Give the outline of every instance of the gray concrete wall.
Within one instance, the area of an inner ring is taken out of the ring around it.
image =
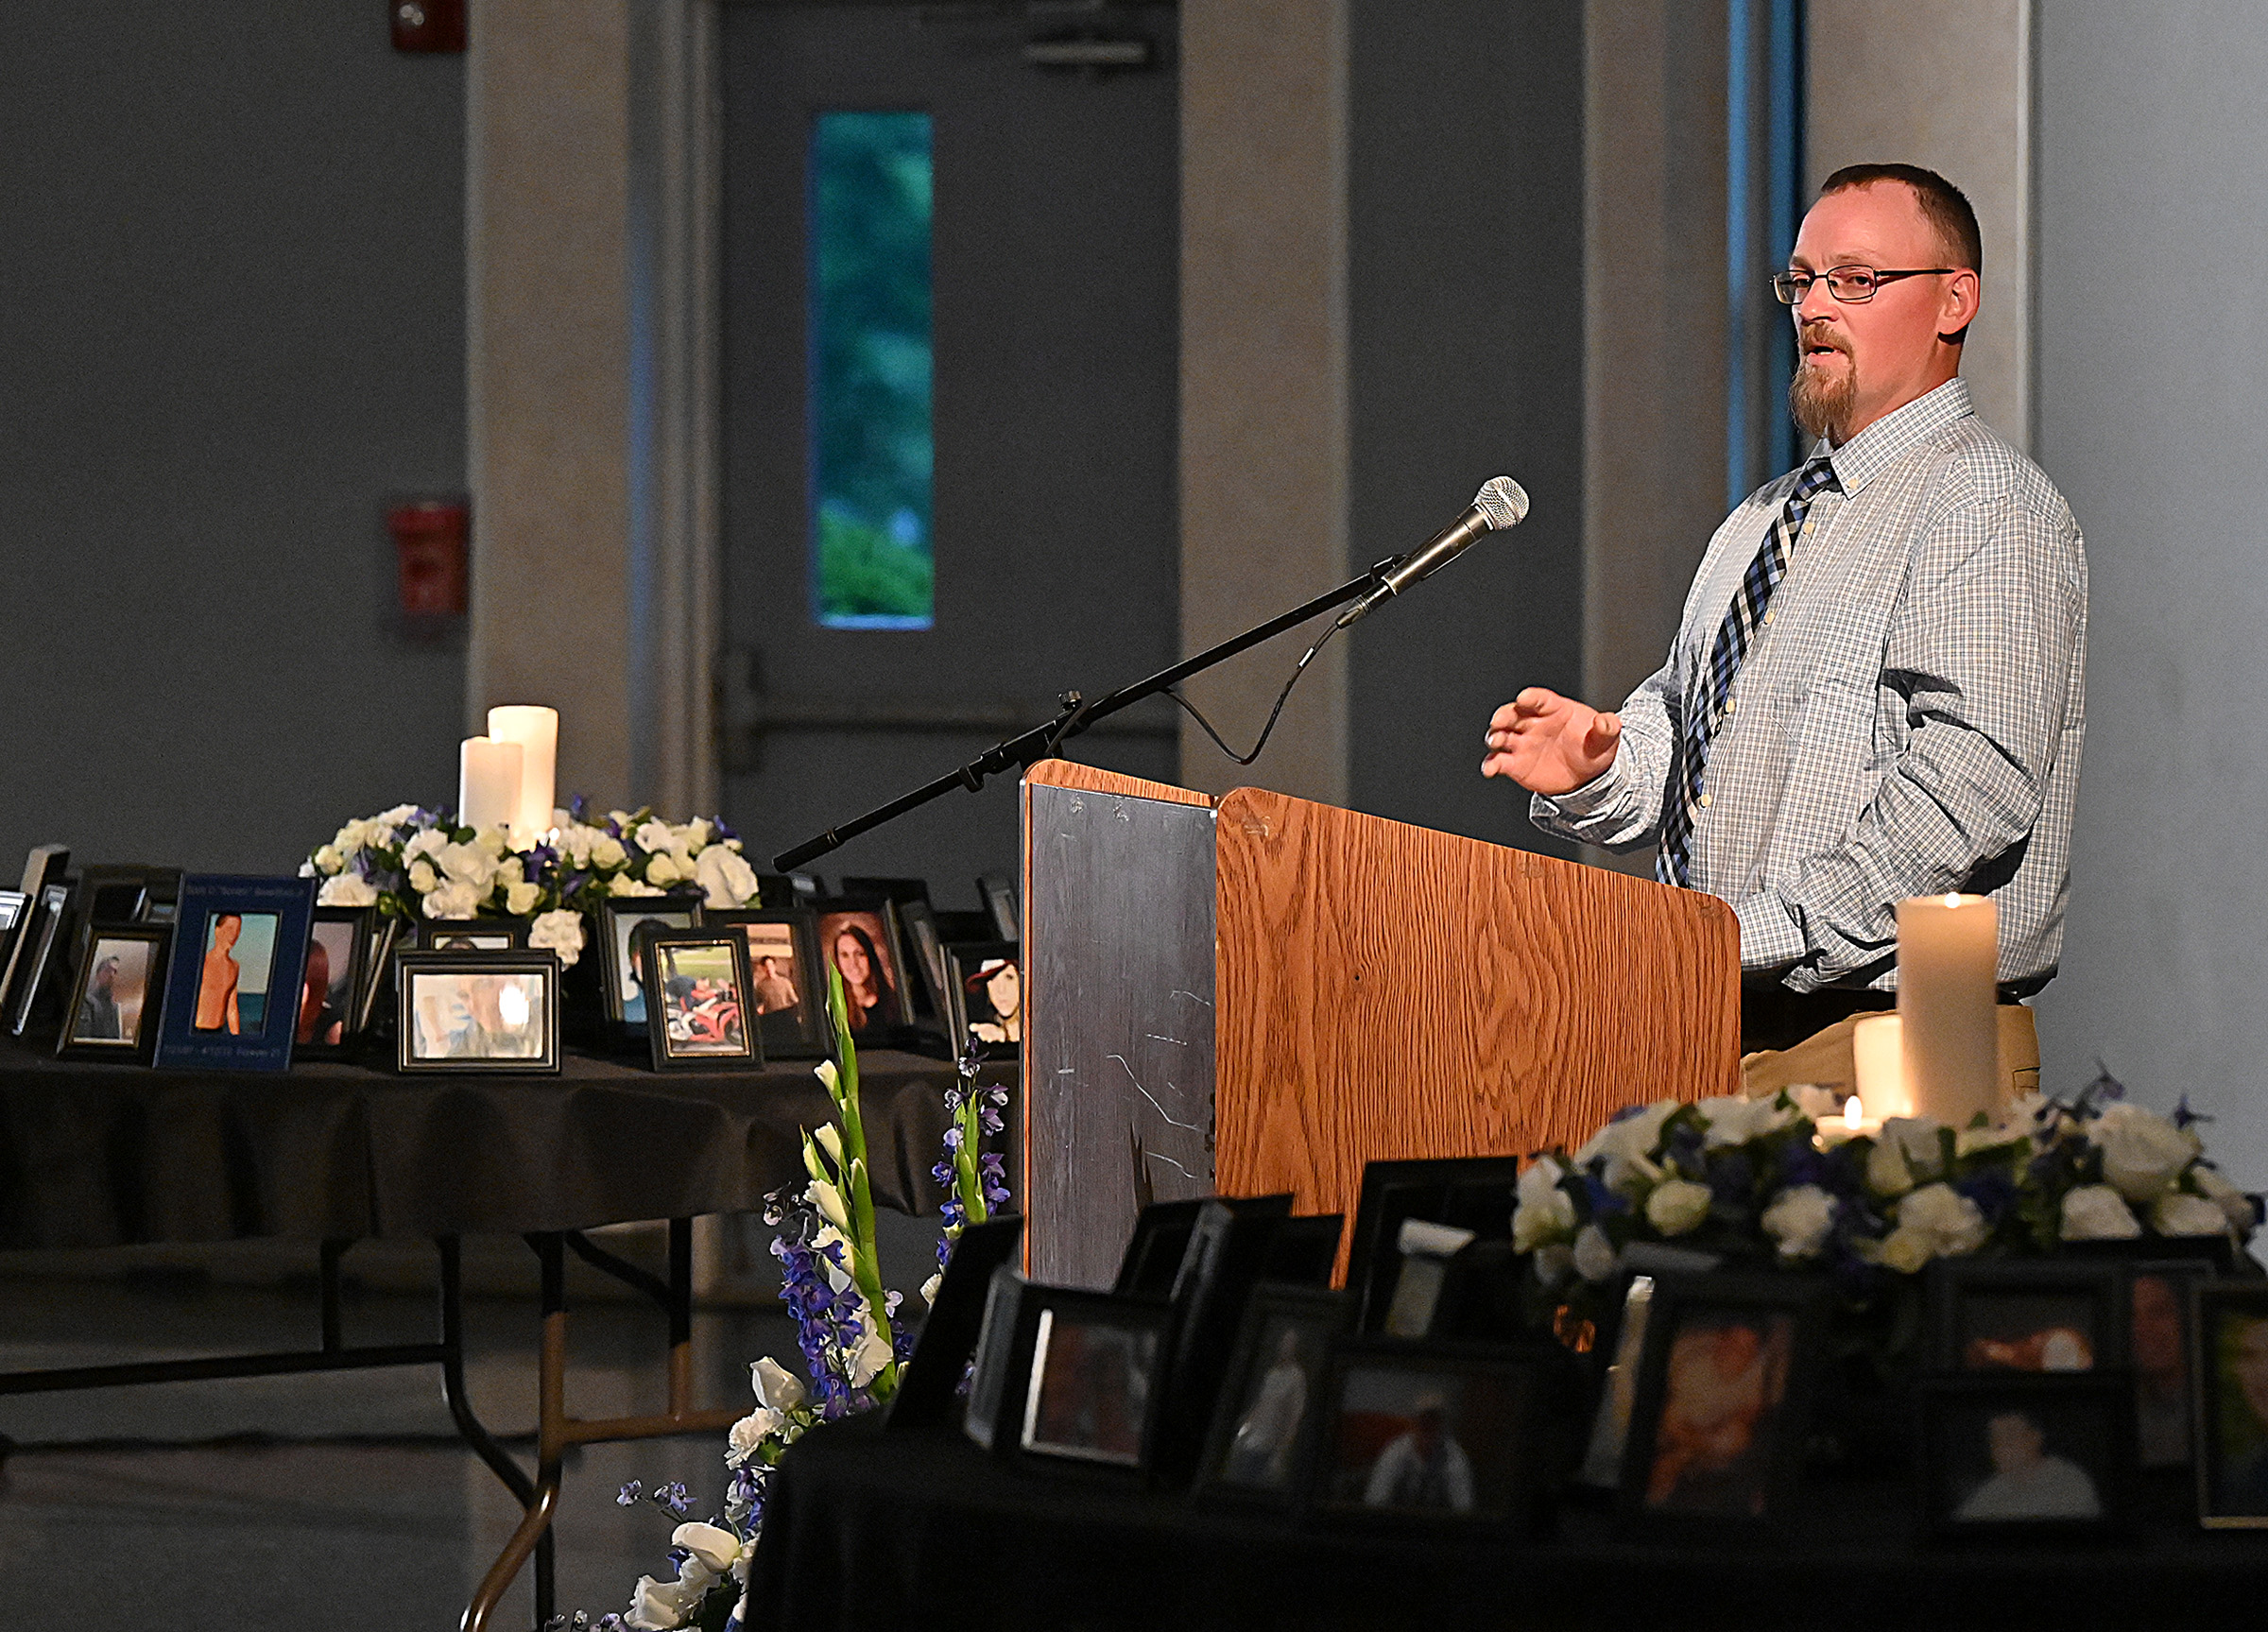
[[[2252,317],[2242,271],[2268,259],[2268,5],[2170,2],[2149,10],[2096,0],[2043,8],[2038,26],[2038,457],[2068,496],[2086,532],[2092,577],[2088,713],[2064,973],[2038,1000],[2047,1082],[2076,1088],[2101,1060],[2151,1106],[2169,1107],[2180,1095],[2221,1119],[2205,1131],[2248,1188],[2268,1178],[2268,560],[2256,474],[2268,461],[2268,332]]]
[[[414,644],[394,631],[393,568],[381,513],[388,493],[464,487],[462,60],[395,55],[381,6],[261,0],[218,13],[169,0],[119,0],[110,6],[45,8],[12,30],[0,59],[0,234],[9,265],[0,320],[0,568],[9,617],[0,660],[0,873],[10,883],[27,845],[56,837],[86,859],[141,859],[211,868],[287,868],[348,815],[451,795],[463,693],[461,644]]]

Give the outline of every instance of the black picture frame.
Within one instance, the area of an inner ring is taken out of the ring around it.
[[[646,1037],[644,996],[632,936],[640,926],[650,921],[673,928],[694,928],[702,924],[702,906],[698,898],[663,896],[611,899],[601,903],[598,915],[595,953],[599,959],[605,1022],[616,1037],[643,1041]]]
[[[1540,1353],[1499,1347],[1410,1344],[1354,1335],[1332,1344],[1303,1484],[1303,1510],[1328,1523],[1454,1532],[1483,1530],[1529,1535],[1540,1530],[1557,1453],[1545,1427],[1558,1390]]]
[[[1825,1283],[1805,1275],[1664,1275],[1656,1279],[1619,1483],[1618,1511],[1623,1528],[1636,1535],[1694,1539],[1765,1532],[1792,1520],[1829,1297]],[[1727,1394],[1753,1395],[1739,1447],[1729,1455],[1722,1399]],[[1701,1444],[1683,1426],[1696,1410],[1711,1410],[1713,1444]]]
[[[2196,1420],[2195,1380],[2198,1351],[2196,1291],[2214,1280],[2214,1264],[2202,1257],[2137,1258],[2126,1264],[2127,1314],[2124,1349],[2134,1395],[2136,1465],[2142,1469],[2191,1468],[2194,1457]]]
[[[290,1061],[318,881],[311,879],[192,874],[181,881],[156,1063],[162,1069],[284,1071]],[[220,971],[232,964],[236,970],[223,981]],[[258,999],[256,1013],[246,999]]]
[[[1616,1299],[1610,1337],[1604,1338],[1606,1361],[1586,1447],[1574,1476],[1577,1485],[1606,1491],[1619,1490],[1631,1422],[1634,1417],[1656,1280],[1651,1273],[1635,1273],[1621,1277],[1621,1296]]]
[[[397,1037],[395,1068],[404,1074],[441,1073],[472,1074],[557,1074],[560,1061],[560,968],[557,955],[545,948],[498,952],[448,952],[404,949],[395,953]],[[518,993],[527,1012],[517,1016],[507,991]]]
[[[1206,1197],[1151,1203],[1140,1209],[1111,1290],[1120,1295],[1140,1295],[1162,1298],[1170,1297]]]
[[[1478,1240],[1508,1239],[1521,1160],[1515,1156],[1445,1159],[1376,1160],[1366,1162],[1350,1247],[1347,1287],[1355,1293],[1359,1303],[1358,1330],[1369,1333],[1381,1330],[1399,1276],[1400,1256],[1395,1244],[1400,1222],[1409,1217],[1472,1230]]]
[[[341,1056],[359,1043],[367,1015],[378,908],[325,906],[318,903],[314,910],[302,976],[302,994],[295,1022],[294,1051],[301,1057]],[[324,985],[321,1002],[311,1016],[308,1006],[318,979]]]
[[[95,925],[77,962],[57,1042],[59,1057],[150,1064],[162,1026],[172,930],[162,924]]]
[[[918,1007],[941,1034],[954,1036],[954,1013],[950,989],[951,971],[934,910],[925,897],[918,900],[897,899],[896,905],[905,964],[914,973],[920,999]]]
[[[676,929],[650,923],[640,926],[633,937],[647,1000],[647,1034],[651,1065],[655,1071],[763,1069],[761,1036],[748,996],[751,985],[745,936],[733,927]],[[725,982],[724,989],[701,990],[716,982]]]
[[[2195,1334],[2192,1383],[2197,1514],[2202,1526],[2210,1529],[2268,1529],[2268,1280],[2202,1282],[2191,1290],[2192,1325]]]
[[[913,1026],[913,1013],[895,904],[884,897],[858,898],[838,897],[816,905],[816,938],[824,980],[824,961],[833,961],[843,974],[848,1017],[855,1042],[888,1044]],[[876,1000],[868,1005],[859,994],[853,971],[862,961],[868,972],[863,988]],[[842,947],[847,936],[856,942],[854,951]]]
[[[380,997],[393,989],[392,958],[408,924],[403,918],[372,908],[361,909],[371,914],[366,952],[366,971],[358,994],[354,1030],[358,1037],[369,1038],[381,1018],[390,1021],[391,1016],[381,1009]]]
[[[52,970],[59,961],[56,954],[69,909],[70,888],[65,883],[52,882],[43,885],[22,932],[13,983],[8,994],[8,1026],[11,1037],[24,1038],[38,1009],[43,990],[53,983]]]
[[[1194,1475],[1247,1300],[1260,1280],[1269,1240],[1295,1202],[1290,1193],[1263,1196],[1211,1199],[1201,1205],[1171,1289],[1170,1300],[1176,1312],[1155,1462],[1160,1479],[1179,1486]]]
[[[18,944],[35,913],[36,897],[20,890],[0,888],[0,971],[12,968]],[[5,992],[6,981],[0,977],[0,992]]]
[[[961,1426],[966,1436],[986,1450],[1004,1454],[1015,1435],[1000,1432],[1004,1411],[1023,1398],[1029,1365],[1029,1348],[1019,1346],[1021,1307],[1032,1286],[1013,1264],[1004,1263],[994,1270],[988,1281],[973,1355],[970,1388]]]
[[[1004,875],[987,874],[977,880],[979,897],[984,910],[990,919],[996,939],[1021,943],[1021,907],[1019,892],[1015,881]]]
[[[1263,1282],[1253,1289],[1213,1412],[1192,1493],[1201,1500],[1290,1509],[1298,1502],[1332,1341],[1351,1332],[1356,1309],[1350,1295],[1327,1288]]]
[[[2125,1528],[2133,1466],[2133,1422],[2125,1380],[2112,1373],[2039,1373],[2002,1370],[1920,1378],[1916,1383],[1917,1533],[1936,1542],[2067,1541],[2115,1535]]]
[[[958,943],[944,949],[948,966],[949,1025],[956,1052],[970,1041],[972,1030],[982,1030],[977,1039],[983,1058],[1013,1058],[1019,1055],[1022,1034],[1022,1002],[1024,984],[1020,950],[1016,942]],[[1002,1002],[1013,1003],[1013,1012],[1002,1013]]]
[[[50,843],[35,846],[28,851],[18,889],[25,903],[17,933],[5,948],[5,956],[0,958],[0,1022],[12,1022],[15,1006],[12,998],[23,958],[38,934],[38,925],[47,889],[66,884],[70,853],[67,846]]]
[[[702,927],[735,926],[747,940],[750,969],[750,993],[757,1009],[764,1054],[766,1058],[825,1058],[833,1053],[832,1028],[826,1018],[824,976],[817,947],[816,914],[806,908],[703,909]]]
[[[968,1376],[982,1331],[988,1292],[994,1273],[1008,1263],[1022,1242],[1023,1219],[1013,1215],[965,1227],[954,1244],[936,1296],[883,1421],[885,1433],[945,1426],[958,1412],[962,1383]]]
[[[1932,1262],[1926,1273],[1929,1364],[1943,1373],[2006,1370],[2069,1372],[2123,1367],[2130,1303],[2124,1261],[2102,1258],[2034,1260],[1943,1258]]]
[[[1014,1446],[1023,1459],[1059,1463],[1139,1477],[1151,1463],[1160,1414],[1173,1311],[1154,1302],[1069,1287],[1031,1286],[1020,1305],[1018,1345],[1027,1352]]]
[[[530,919],[484,917],[466,919],[420,919],[415,923],[413,948],[420,951],[479,952],[525,950],[529,947],[533,925]]]

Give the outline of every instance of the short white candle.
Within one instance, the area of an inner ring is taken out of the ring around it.
[[[524,751],[517,742],[500,742],[487,736],[475,736],[461,742],[458,818],[461,824],[479,830],[512,821],[520,794]]]
[[[1899,1005],[1905,1070],[1915,1110],[1955,1127],[1966,1126],[1977,1112],[1995,1113],[2002,1097],[1998,1070],[1997,963],[1997,909],[1990,898],[1964,894],[1906,900],[1898,906]]]
[[[491,708],[488,713],[489,737],[498,741],[517,743],[523,750],[519,785],[510,821],[515,833],[524,837],[539,837],[553,827],[558,715],[553,708],[529,705],[507,705]]]
[[[1861,1103],[1878,1118],[1911,1116],[1914,1108],[1911,1090],[1905,1076],[1900,1019],[1896,1013],[1882,1013],[1857,1020],[1852,1031],[1852,1043],[1856,1087],[1853,1103]]]

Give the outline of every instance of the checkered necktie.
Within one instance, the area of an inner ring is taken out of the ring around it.
[[[1662,826],[1656,875],[1660,882],[1690,888],[1690,841],[1694,820],[1705,799],[1705,773],[1713,739],[1727,717],[1732,684],[1761,626],[1814,495],[1823,490],[1840,490],[1838,479],[1825,457],[1813,460],[1802,470],[1776,523],[1748,568],[1716,634],[1699,697],[1683,721],[1678,764]]]

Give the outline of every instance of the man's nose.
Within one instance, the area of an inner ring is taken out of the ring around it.
[[[1815,280],[1794,309],[1799,329],[1806,329],[1814,320],[1833,320],[1835,305],[1826,279],[1822,277]]]

